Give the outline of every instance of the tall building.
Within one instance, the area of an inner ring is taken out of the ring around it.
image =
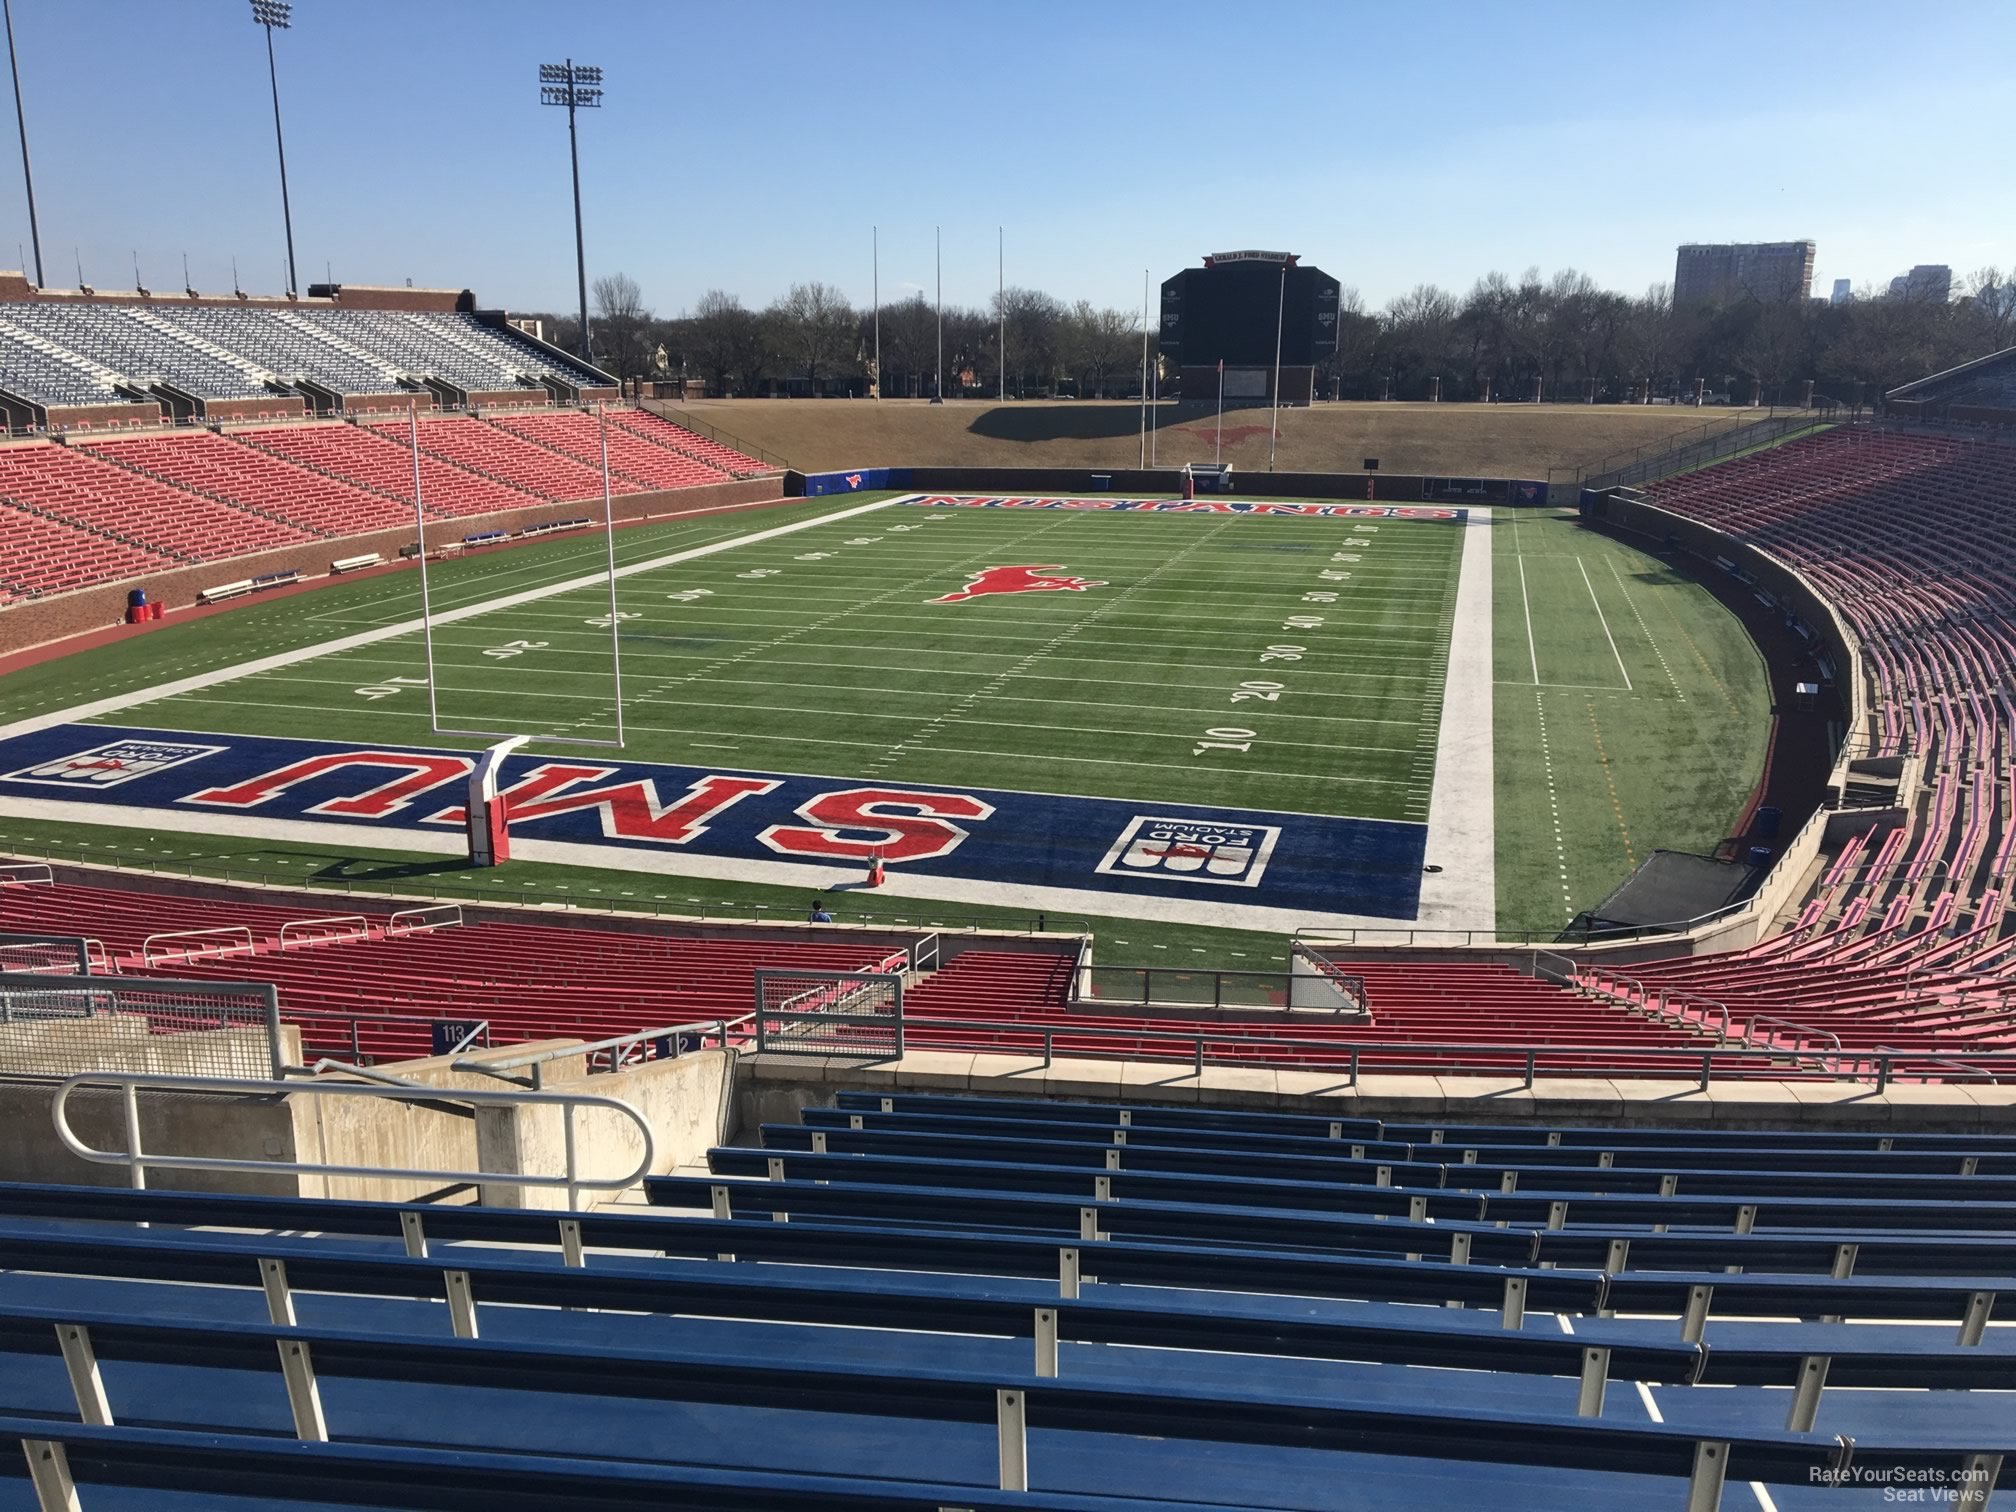
[[[1726,303],[1746,296],[1767,302],[1803,300],[1810,295],[1816,247],[1812,240],[1780,243],[1742,244],[1685,244],[1678,249],[1673,292],[1674,305],[1697,303]]]
[[[1837,278],[1833,283],[1830,303],[1837,305],[1845,304],[1852,301],[1852,293],[1851,280],[1844,278]]]
[[[1892,279],[1889,290],[1892,295],[1927,302],[1945,303],[1950,302],[1952,291],[1952,271],[1949,265],[1916,265],[1907,273]]]

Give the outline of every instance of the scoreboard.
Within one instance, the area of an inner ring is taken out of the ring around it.
[[[1302,265],[1293,253],[1245,251],[1206,256],[1203,267],[1183,270],[1161,285],[1160,347],[1166,358],[1184,368],[1273,366],[1279,325],[1280,363],[1285,367],[1310,367],[1337,351],[1340,281],[1317,268]]]

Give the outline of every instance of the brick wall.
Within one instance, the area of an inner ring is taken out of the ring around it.
[[[151,402],[137,403],[111,404],[74,407],[50,407],[47,412],[51,429],[100,430],[124,430],[135,426],[158,427],[164,422],[161,405]]]
[[[307,413],[305,402],[298,396],[269,395],[261,398],[233,399],[208,399],[203,403],[204,418],[212,422],[299,419]]]
[[[168,569],[142,577],[0,608],[0,648],[20,650],[123,623],[128,590],[143,587],[151,600],[165,604],[170,613],[190,607],[203,589],[267,573],[296,568],[306,577],[325,578],[332,561],[376,551],[391,559],[415,540],[411,525],[347,537],[317,540],[217,562]],[[775,478],[621,496],[614,501],[618,524],[776,498],[781,491]],[[516,530],[544,521],[587,516],[600,520],[602,504],[595,502],[548,504],[429,524],[430,542],[435,546],[493,529]],[[256,603],[257,595],[233,603]],[[501,546],[478,549],[488,551],[512,549]]]

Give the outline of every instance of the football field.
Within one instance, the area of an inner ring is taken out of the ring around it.
[[[1742,810],[1761,763],[1771,698],[1756,651],[1736,619],[1684,572],[1579,524],[1572,511],[1330,507],[1332,514],[1188,511],[1160,503],[855,495],[695,514],[620,530],[614,540],[625,745],[610,747],[616,712],[605,538],[590,533],[436,562],[429,573],[437,686],[429,686],[418,573],[390,572],[233,607],[17,670],[0,680],[0,844],[186,870],[248,867],[272,878],[411,874],[443,894],[602,895],[615,904],[802,914],[807,889],[856,888],[877,851],[890,863],[888,893],[850,898],[849,914],[1122,920],[1179,950],[1183,927],[1283,934],[1303,925],[1497,929],[1546,940],[1658,847],[1708,851]],[[457,806],[472,753],[494,737],[436,733],[429,698],[443,728],[539,736],[505,765],[517,859],[495,872],[460,871]]]
[[[727,802],[686,828],[651,817],[722,793],[783,804],[808,823],[759,825],[761,802],[735,811],[745,833],[717,861],[761,868],[788,862],[947,862],[932,891],[977,902],[1099,903],[1201,922],[1285,923],[1298,916],[1413,922],[1419,915],[1451,647],[1471,511],[1409,506],[1181,506],[1179,502],[908,497],[830,500],[622,536],[614,606],[591,541],[497,557],[482,573],[432,570],[428,623],[411,572],[301,600],[292,645],[66,711],[127,741],[50,757],[21,780],[126,808],[149,803],[142,767],[213,779],[158,805],[194,824],[237,810],[235,834],[343,817],[436,825],[435,848],[446,848],[447,804],[412,812],[295,778],[293,797],[215,776],[313,759],[307,742],[371,751],[373,783],[399,753],[472,751],[510,734],[535,738],[507,773],[516,835],[559,843],[636,842],[651,869],[714,874]],[[1484,648],[1483,772],[1470,774],[1489,809],[1488,587],[1470,636]],[[632,805],[607,800],[609,781],[655,784]],[[831,877],[803,869],[775,880],[830,886]],[[436,765],[422,788],[449,791]],[[623,746],[616,749],[619,657]]]
[[[626,756],[655,761],[1357,816],[1426,820],[1456,578],[1459,531],[1444,523],[896,506],[631,574],[617,585]],[[501,604],[494,584],[437,596],[434,611],[476,611],[434,630],[435,701],[442,727],[541,737],[615,737],[609,597],[600,581],[529,602]],[[323,737],[335,722],[345,736],[430,744],[424,635],[411,630],[383,641],[139,705],[121,720],[184,730]],[[412,618],[416,586],[390,604],[316,613],[332,639]],[[989,591],[950,603],[976,573],[1025,566],[1092,586]]]

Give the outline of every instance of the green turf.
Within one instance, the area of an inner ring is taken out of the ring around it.
[[[1462,531],[1431,523],[979,510],[897,507],[623,579],[626,756],[705,765],[1395,818],[1425,819]],[[1736,621],[1699,586],[1552,511],[1500,511],[1494,527],[1498,880],[1500,929],[1551,931],[1610,891],[1653,846],[1705,850],[1723,835],[1755,780],[1768,722],[1768,691],[1756,653]],[[436,857],[0,820],[0,848],[457,896],[537,895],[664,911],[800,917],[797,890],[518,862],[492,873],[466,873]],[[0,723],[398,622],[419,614],[417,573],[356,580],[159,630],[15,673],[0,682]],[[609,731],[607,596],[599,585],[438,629],[443,721],[490,729]],[[108,715],[119,723],[380,742],[475,745],[430,734],[422,689],[420,639],[409,636]],[[434,609],[446,612],[598,570],[600,536],[561,539],[431,568]],[[1269,966],[1280,956],[1278,937],[1094,918],[1102,961]],[[615,538],[621,565],[854,508],[871,494],[628,528]],[[1052,563],[1107,588],[929,604],[978,566]],[[847,895],[840,912],[1029,926],[1028,912]]]
[[[1430,522],[936,509],[901,506],[623,578],[619,585],[625,753],[630,759],[1419,821],[1426,819],[1461,532]],[[434,629],[439,721],[455,730],[607,739],[615,735],[607,588],[599,583]],[[424,639],[418,632],[116,711],[108,721],[179,729],[430,744]],[[307,616],[330,640],[417,616],[417,576],[400,576],[365,594],[318,594]],[[1103,586],[935,603],[981,568],[1006,564],[1048,566]],[[579,571],[574,559],[437,589],[436,614]]]
[[[1558,929],[1579,911],[1594,906],[1656,847],[1705,853],[1727,834],[1758,778],[1770,722],[1769,686],[1762,660],[1741,624],[1701,586],[1639,551],[1579,525],[1572,512],[1506,510],[1494,535],[1496,873],[1500,932]]]

